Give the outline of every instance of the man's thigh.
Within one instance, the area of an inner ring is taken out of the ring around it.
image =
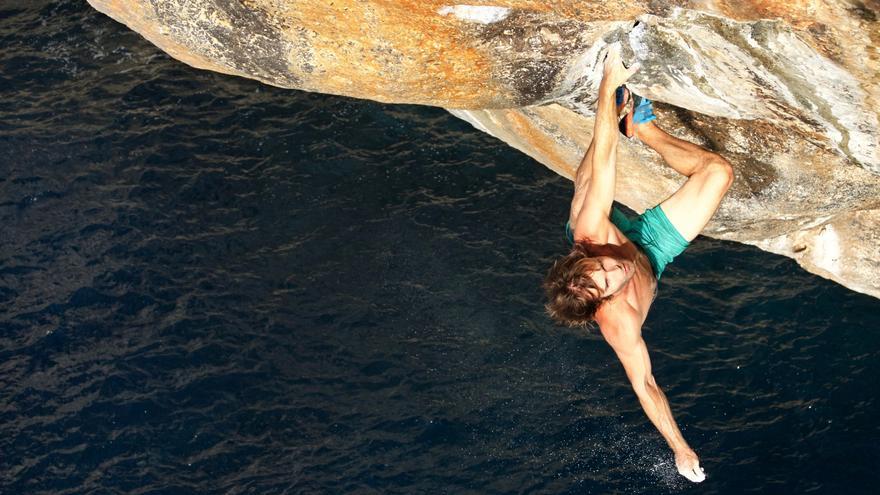
[[[713,162],[691,175],[682,187],[666,200],[661,203],[661,208],[671,223],[688,242],[692,241],[703,229],[713,216],[731,183],[732,179],[732,173],[729,165],[721,159],[717,162]]]

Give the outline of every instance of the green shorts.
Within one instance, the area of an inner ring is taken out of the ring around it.
[[[647,210],[633,220],[613,206],[610,220],[628,239],[639,247],[646,255],[658,280],[665,268],[674,258],[685,250],[689,244],[671,223],[659,205]],[[565,226],[567,239],[574,244],[573,234],[569,221]]]

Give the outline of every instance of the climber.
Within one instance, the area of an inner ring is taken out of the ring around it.
[[[658,282],[665,266],[688,246],[710,220],[733,180],[732,168],[724,158],[689,142],[671,136],[657,126],[650,101],[631,94],[624,84],[638,69],[637,65],[627,69],[620,60],[619,45],[609,47],[600,85],[593,138],[576,174],[574,193],[566,233],[573,247],[570,253],[555,260],[543,284],[548,298],[547,311],[556,322],[573,327],[587,327],[595,321],[601,334],[617,355],[645,412],[673,451],[678,472],[695,483],[706,478],[696,454],[684,439],[673,418],[667,399],[653,377],[648,352],[640,331],[656,294]],[[615,163],[619,132],[632,136],[660,154],[668,165],[688,179],[674,194],[636,218],[629,218],[612,206],[615,188]]]

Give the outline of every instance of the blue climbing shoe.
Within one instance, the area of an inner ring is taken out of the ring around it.
[[[644,124],[654,120],[657,118],[653,112],[653,106],[651,100],[631,93],[625,86],[621,86],[616,92],[619,123],[619,131],[629,139],[634,135],[635,129],[635,125]],[[632,106],[626,111],[626,106],[632,101]],[[623,103],[625,99],[627,103]]]
[[[634,103],[633,124],[643,124],[657,119],[653,112],[653,108],[651,100],[635,95],[634,96]]]

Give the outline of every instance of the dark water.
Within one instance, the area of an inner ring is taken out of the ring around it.
[[[561,230],[571,189],[569,182],[437,108],[397,106],[270,88],[255,82],[189,69],[83,3],[4,1],[0,11],[0,494],[373,493],[877,493],[880,428],[877,424],[880,302],[803,272],[792,261],[740,245],[701,239],[669,269],[644,331],[658,379],[689,442],[701,457],[709,479],[698,487],[675,475],[671,453],[643,415],[611,350],[597,337],[553,326],[543,313],[539,282],[549,262],[565,248]]]

